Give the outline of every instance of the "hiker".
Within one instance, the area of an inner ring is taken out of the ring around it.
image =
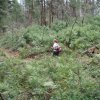
[[[61,48],[59,44],[57,39],[54,39],[53,44],[53,48],[52,46],[53,52],[53,56],[58,56],[61,51]]]

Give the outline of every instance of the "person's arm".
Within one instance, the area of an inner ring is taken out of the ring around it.
[[[60,45],[58,44],[59,51],[63,50],[62,49]]]
[[[51,47],[51,49],[54,49],[54,43]]]

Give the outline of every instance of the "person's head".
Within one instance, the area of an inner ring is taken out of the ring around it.
[[[58,40],[57,39],[53,39],[55,40],[52,42],[57,43],[58,43]]]

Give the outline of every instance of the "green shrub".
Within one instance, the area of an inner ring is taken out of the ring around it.
[[[63,29],[66,28],[66,22],[60,21],[56,21],[52,24],[51,29],[53,30],[57,32],[58,32]]]

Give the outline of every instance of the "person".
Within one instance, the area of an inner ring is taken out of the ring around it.
[[[59,44],[57,39],[54,39],[53,44],[53,48],[52,46],[53,52],[53,56],[58,56],[61,51],[61,46]]]

